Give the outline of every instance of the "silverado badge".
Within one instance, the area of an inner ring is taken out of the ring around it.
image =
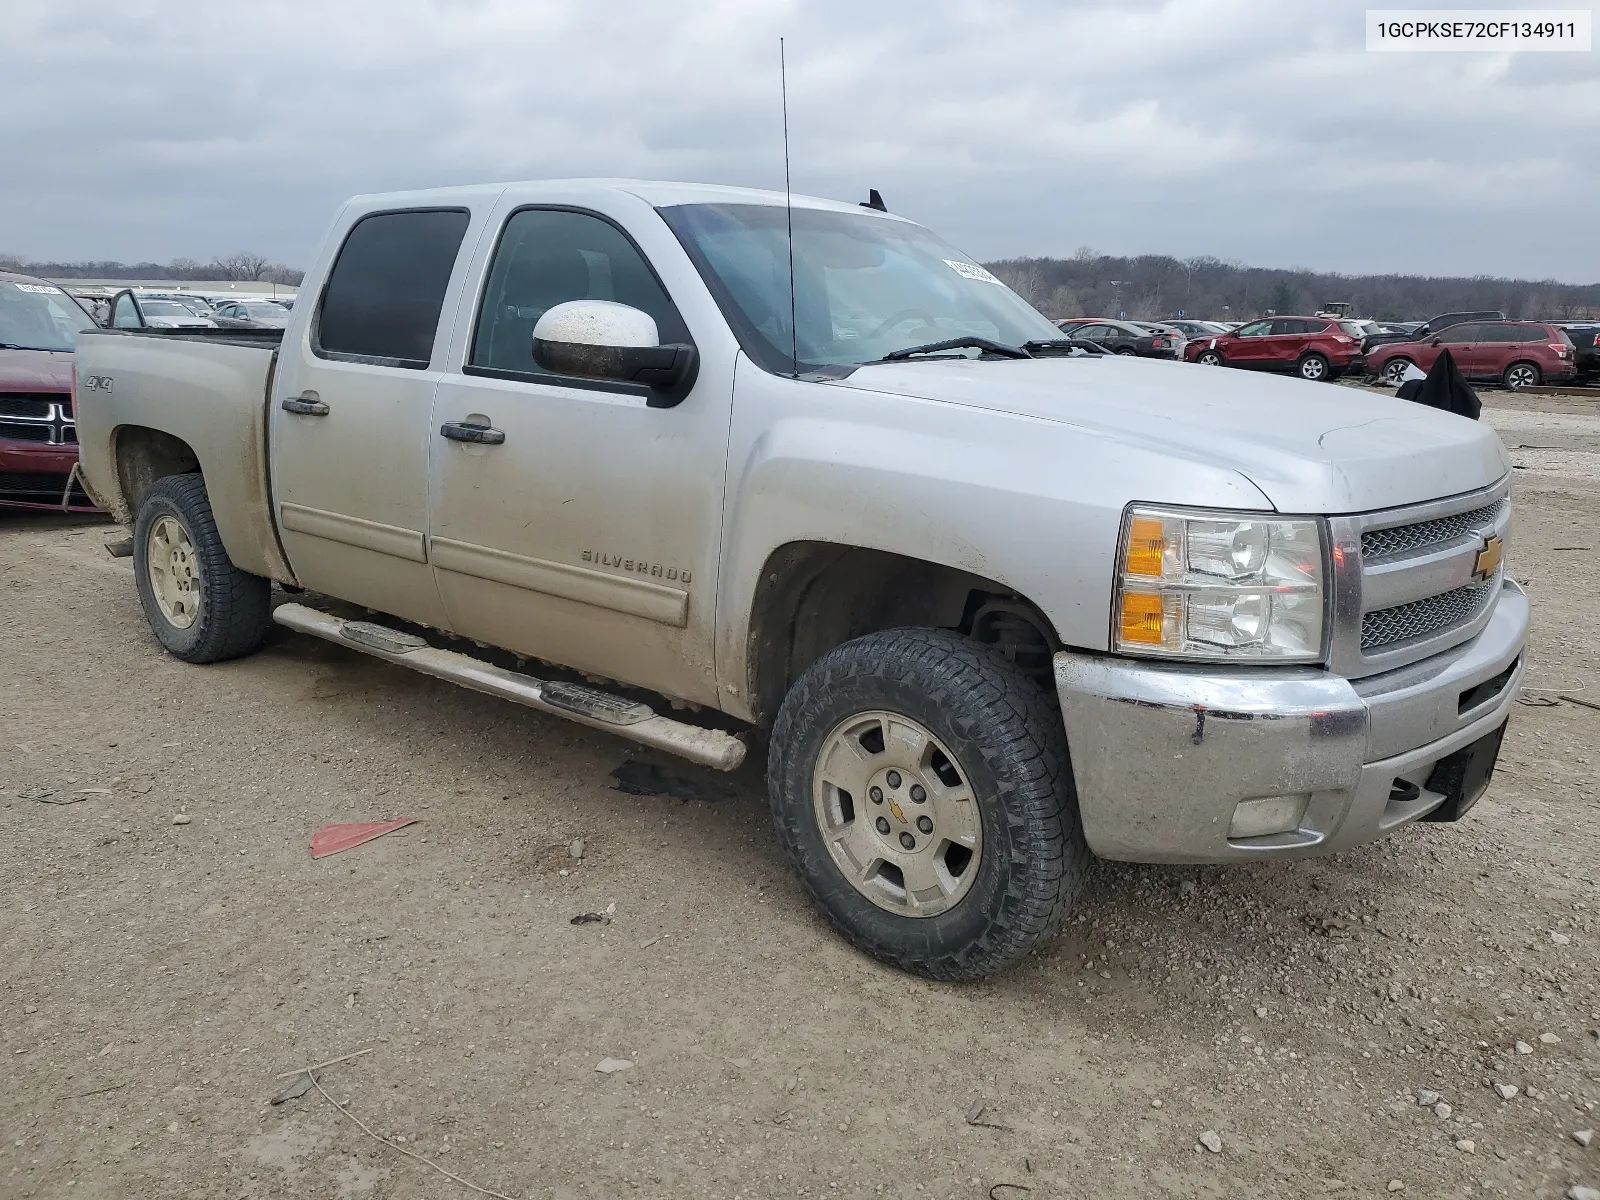
[[[1473,574],[1474,578],[1486,581],[1492,577],[1500,567],[1503,556],[1503,539],[1497,535],[1489,535],[1485,540],[1476,558]]]

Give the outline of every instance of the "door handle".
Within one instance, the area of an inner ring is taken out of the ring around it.
[[[463,442],[490,445],[504,444],[505,432],[490,426],[461,422],[446,422],[440,428],[441,435],[448,439]]]
[[[297,397],[286,397],[281,404],[282,409],[287,412],[300,415],[327,416],[330,410],[328,404],[321,401],[316,391],[307,391]]]

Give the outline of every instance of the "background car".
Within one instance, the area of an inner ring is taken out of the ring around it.
[[[1423,323],[1402,331],[1393,333],[1371,333],[1363,339],[1363,352],[1369,356],[1376,347],[1402,341],[1421,340],[1438,333],[1454,324],[1466,321],[1504,320],[1506,314],[1499,310],[1486,310],[1482,311],[1449,313],[1438,315]]]
[[[1562,328],[1574,345],[1577,376],[1580,382],[1589,383],[1600,382],[1600,324],[1594,323],[1564,324]]]
[[[173,300],[138,295],[131,290],[124,290],[113,297],[109,325],[116,329],[162,328],[167,329],[192,329],[217,328],[217,322],[209,317],[199,316],[186,305]]]
[[[232,301],[222,303],[215,311],[217,316],[233,320],[254,322],[257,327],[285,328],[290,314],[287,308],[274,302],[262,301]]]
[[[72,396],[72,363],[77,333],[96,327],[91,317],[74,299],[48,281],[0,271],[0,508],[59,509],[79,456]],[[70,511],[96,511],[80,488],[68,499]]]
[[[1574,378],[1577,372],[1574,342],[1557,326],[1538,322],[1472,321],[1453,323],[1434,336],[1381,346],[1367,365],[1383,382],[1397,386],[1408,365],[1429,371],[1442,352],[1448,348],[1460,372],[1469,379],[1496,382],[1509,389]]]
[[[1360,326],[1333,318],[1288,316],[1267,318],[1246,324],[1230,333],[1191,340],[1184,351],[1186,360],[1197,363],[1293,373],[1312,381],[1331,381],[1346,372],[1363,368]]]
[[[1159,333],[1144,329],[1130,322],[1109,320],[1101,318],[1075,318],[1057,323],[1059,328],[1073,337],[1101,345],[1113,353],[1136,356],[1175,359],[1181,354],[1181,336],[1174,333]]]
[[[1189,319],[1175,319],[1165,323],[1185,334],[1185,339],[1191,339],[1199,337],[1209,337],[1229,331],[1232,327],[1221,323]]]

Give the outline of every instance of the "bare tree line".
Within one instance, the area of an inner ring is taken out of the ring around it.
[[[986,264],[989,269],[1050,317],[1125,315],[1132,320],[1155,320],[1180,315],[1217,320],[1242,320],[1270,313],[1310,313],[1333,301],[1351,302],[1354,315],[1387,320],[1422,320],[1444,312],[1499,309],[1518,319],[1585,320],[1600,317],[1600,284],[1579,285],[1486,277],[1362,276],[1251,267],[1207,256],[1180,259],[1164,256],[1115,257],[1082,247],[1069,258],[1020,258]]]
[[[303,270],[276,263],[263,255],[247,252],[240,252],[204,262],[197,259],[181,257],[164,264],[151,262],[127,263],[115,261],[45,262],[26,261],[18,256],[0,254],[0,269],[46,278],[63,279],[67,278],[124,280],[147,279],[172,280],[224,280],[269,282],[297,286],[303,278]]]

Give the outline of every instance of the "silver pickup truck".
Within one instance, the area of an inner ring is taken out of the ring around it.
[[[1223,863],[1337,852],[1419,819],[1457,820],[1486,788],[1524,665],[1529,603],[1504,568],[1510,462],[1487,426],[1364,391],[1084,351],[972,259],[912,222],[863,206],[723,187],[569,180],[361,197],[343,207],[316,258],[286,331],[85,332],[76,349],[81,466],[93,497],[133,529],[137,590],[155,636],[177,657],[200,664],[249,653],[278,624],[727,770],[761,730],[776,833],[822,912],[852,944],[938,979],[977,978],[1020,958],[1061,923],[1094,855],[1145,862]]]

